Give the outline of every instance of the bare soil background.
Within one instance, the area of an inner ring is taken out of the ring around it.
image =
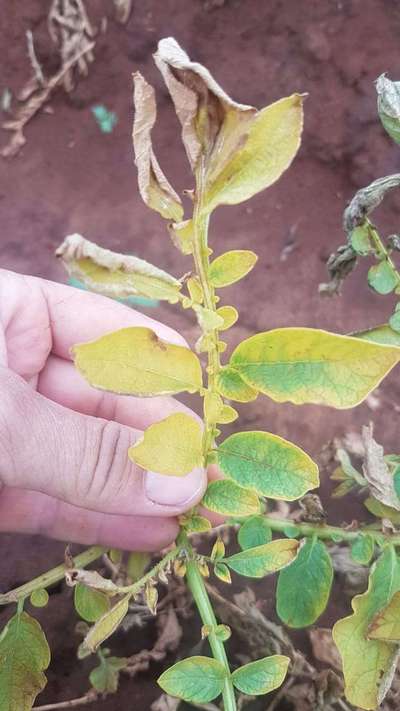
[[[326,280],[325,258],[344,240],[341,223],[343,209],[356,190],[377,177],[400,170],[400,152],[386,136],[377,119],[374,80],[384,71],[393,79],[400,79],[400,9],[396,0],[231,0],[221,3],[199,0],[136,0],[128,23],[122,27],[113,20],[111,3],[106,0],[86,0],[87,11],[98,28],[104,16],[108,17],[107,31],[96,38],[95,60],[86,79],[81,79],[70,95],[59,89],[51,96],[52,113],[40,112],[26,128],[27,143],[15,159],[0,161],[0,267],[63,281],[66,277],[54,257],[54,250],[66,235],[76,231],[106,247],[140,256],[177,275],[187,271],[188,261],[174,250],[161,220],[142,204],[137,188],[131,143],[132,109],[131,73],[138,68],[157,89],[159,117],[155,135],[156,155],[169,178],[179,190],[193,186],[179,136],[178,124],[151,56],[159,39],[172,34],[194,59],[204,63],[233,98],[260,107],[295,91],[308,92],[304,140],[298,157],[279,183],[244,205],[219,209],[212,223],[211,241],[217,255],[229,248],[251,248],[259,254],[258,266],[247,280],[224,291],[222,303],[236,304],[241,318],[229,337],[232,344],[257,331],[280,326],[301,325],[319,327],[344,333],[387,321],[392,301],[375,295],[366,285],[366,266],[362,264],[344,286],[342,297],[325,299],[318,295],[318,283]],[[367,403],[344,413],[312,406],[277,405],[263,397],[241,409],[241,428],[267,429],[294,441],[316,458],[325,442],[374,420],[376,437],[390,451],[398,451],[398,408],[400,388],[396,369],[378,390],[375,410]],[[7,87],[15,93],[30,77],[25,32],[31,28],[39,60],[48,75],[57,69],[57,55],[46,30],[49,0],[13,1],[0,6],[1,92]],[[70,593],[56,589],[42,618],[53,652],[48,686],[39,703],[62,700],[86,691],[89,662],[76,663],[75,615],[69,601]],[[40,539],[5,535],[0,537],[1,567],[0,590],[15,586],[61,560],[64,545]],[[160,670],[153,666],[152,672],[132,682],[123,681],[118,696],[95,704],[99,710],[148,709],[158,694],[153,677]],[[400,198],[393,194],[375,216],[386,233],[398,231]],[[191,316],[164,305],[156,315],[192,339],[195,333]],[[117,113],[118,122],[112,134],[102,134],[90,110],[98,103]],[[138,631],[128,641],[120,633],[111,646],[120,655],[150,643],[151,627],[144,638]],[[358,515],[361,508],[350,501],[326,506],[332,521],[350,520]],[[266,609],[274,614],[270,584],[257,583],[257,596],[266,600]],[[335,614],[346,612],[339,595],[332,601]],[[324,481],[323,490],[327,496],[331,486]],[[2,131],[3,145],[9,135]]]

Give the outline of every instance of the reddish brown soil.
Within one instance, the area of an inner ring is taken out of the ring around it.
[[[231,332],[233,343],[256,330],[293,325],[319,326],[343,333],[386,321],[391,307],[390,298],[379,297],[368,290],[364,265],[349,279],[340,298],[323,300],[318,294],[318,282],[326,280],[324,260],[344,239],[341,227],[342,211],[355,190],[379,176],[400,170],[400,155],[383,131],[376,117],[374,79],[383,72],[399,79],[400,12],[396,0],[310,0],[306,3],[289,0],[229,0],[221,7],[206,11],[202,0],[140,0],[126,26],[118,26],[112,19],[107,0],[88,0],[86,6],[96,25],[104,14],[110,15],[106,33],[99,36],[90,73],[69,96],[59,90],[51,99],[52,114],[42,112],[26,128],[27,144],[16,158],[2,162],[0,266],[61,281],[66,278],[52,254],[65,235],[77,231],[107,247],[139,255],[178,275],[187,269],[187,263],[173,248],[158,216],[145,208],[138,194],[131,145],[132,100],[131,73],[138,68],[158,89],[159,122],[155,133],[157,154],[170,179],[179,190],[192,185],[179,137],[179,131],[166,92],[150,58],[159,38],[173,34],[192,56],[207,65],[228,92],[242,102],[261,106],[294,91],[308,92],[304,141],[294,165],[278,184],[243,206],[219,209],[212,224],[212,242],[216,252],[243,247],[254,249],[260,257],[256,272],[244,282],[225,291],[224,299],[240,308],[239,326]],[[373,417],[378,440],[397,452],[397,404],[400,390],[397,371],[391,374],[379,390],[380,407],[373,412],[366,403],[352,411],[342,412],[314,407],[278,406],[264,398],[242,409],[244,427],[266,428],[291,439],[315,456],[326,441],[349,430],[356,431]],[[57,67],[56,56],[46,30],[46,14],[50,1],[27,0],[23,3],[3,3],[0,12],[2,29],[2,86],[17,91],[30,76],[25,37],[27,28],[34,32],[38,57],[49,74]],[[54,594],[46,614],[40,614],[55,651],[49,675],[50,683],[40,702],[65,699],[87,689],[87,662],[79,666],[75,660],[74,616],[64,594]],[[14,536],[1,536],[1,590],[22,582],[61,559],[62,544]],[[97,704],[100,710],[126,708],[148,709],[157,691],[149,675],[136,682],[122,684],[120,696]],[[118,125],[109,136],[100,131],[89,109],[100,102],[118,114]],[[380,224],[390,232],[396,231],[400,207],[399,198],[393,195],[379,212]],[[189,314],[177,314],[169,307],[161,307],[159,317],[192,337],[193,329]],[[333,519],[352,518],[358,513],[349,502],[338,511],[328,505]],[[283,261],[282,251],[293,240],[294,248]],[[257,584],[257,592],[263,596],[263,584]]]

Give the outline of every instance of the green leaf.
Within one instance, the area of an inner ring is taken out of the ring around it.
[[[193,515],[183,516],[179,517],[179,521],[180,525],[184,528],[187,533],[203,533],[211,530],[211,523],[208,519],[202,516],[194,514]]]
[[[223,563],[217,563],[215,564],[214,569],[214,573],[216,576],[218,578],[223,582],[227,584],[231,584],[231,577],[229,569],[227,565]]]
[[[218,308],[217,313],[223,320],[223,325],[218,328],[222,331],[227,330],[235,324],[238,319],[238,312],[233,306],[227,305]]]
[[[369,626],[368,635],[369,639],[375,639],[385,641],[391,643],[400,643],[400,592],[396,592],[391,599],[388,605],[376,615]]]
[[[88,622],[95,622],[103,615],[109,611],[110,607],[110,599],[104,592],[90,588],[85,585],[79,583],[75,586],[74,595],[74,604],[77,612],[81,618]]]
[[[231,636],[232,632],[231,633],[231,629],[228,625],[222,624],[220,624],[216,626],[214,631],[216,636],[219,640],[224,642],[228,640]]]
[[[117,393],[144,396],[178,393],[184,391],[195,392],[202,387],[202,374],[200,362],[195,354],[187,348],[171,344],[162,340],[150,329],[142,327],[134,327],[122,329],[102,337],[94,341],[74,346],[72,350],[76,367],[92,386]]]
[[[84,641],[84,646],[94,653],[100,645],[117,629],[128,612],[131,595],[130,592],[120,600],[108,611],[101,617],[97,621],[89,631]]]
[[[158,683],[164,692],[172,696],[180,698],[187,702],[202,703],[207,703],[215,699],[222,691],[226,675],[225,669],[221,662],[211,658],[202,656],[194,656],[178,662],[164,672],[158,679]]]
[[[243,380],[238,372],[232,368],[226,366],[221,369],[217,377],[217,387],[220,394],[227,398],[235,401],[244,403],[252,401],[256,399],[258,394],[257,390],[251,387]]]
[[[400,467],[397,467],[394,472],[393,475],[393,484],[395,492],[398,498],[400,499]]]
[[[262,392],[278,402],[292,402],[296,404],[312,403],[328,405],[341,409],[352,407],[360,403],[381,381],[400,359],[400,349],[351,337],[308,328],[284,328],[258,334],[243,341],[233,352],[230,362],[230,367],[236,370],[249,386]]]
[[[238,281],[248,274],[254,266],[258,258],[254,252],[247,250],[233,250],[225,253],[216,258],[211,264],[209,270],[209,278],[212,285],[216,288],[220,288],[228,286]]]
[[[280,655],[273,655],[247,664],[235,670],[232,675],[232,681],[234,685],[238,690],[247,695],[254,696],[266,694],[281,686],[285,678],[290,660],[288,657]]]
[[[50,651],[47,641],[40,625],[37,621],[26,613],[22,612],[15,615],[8,622],[0,637],[0,711],[30,711],[37,696],[46,685],[46,678],[43,672],[50,664]]]
[[[397,278],[391,266],[386,260],[382,260],[380,263],[369,268],[368,275],[368,283],[377,293],[385,295],[391,293],[397,285]]]
[[[49,600],[49,594],[45,588],[41,588],[33,591],[30,597],[30,603],[35,607],[41,608],[46,606]]]
[[[400,83],[391,81],[383,74],[376,80],[376,88],[378,96],[378,110],[379,116],[386,131],[398,145],[400,142]]]
[[[246,520],[241,526],[238,533],[238,542],[242,550],[256,547],[270,542],[272,538],[272,532],[266,521],[265,517],[261,515],[248,517]]]
[[[294,500],[300,498],[309,490],[319,486],[318,468],[311,458],[298,447],[278,436],[263,432],[239,432],[227,438],[223,443],[218,446],[217,455],[217,462],[223,472],[242,486],[255,489],[260,495],[275,499]]]
[[[400,525],[400,512],[393,508],[385,505],[372,497],[368,497],[364,502],[364,504],[368,511],[378,518],[384,518],[389,519],[392,523],[396,525]]]
[[[183,476],[189,473],[196,467],[202,466],[203,462],[202,444],[203,434],[201,426],[195,418],[182,413],[176,413],[148,427],[145,431],[142,438],[129,448],[128,454],[130,459],[144,469],[166,475]]]
[[[132,552],[129,556],[127,564],[127,573],[132,582],[137,582],[144,574],[146,569],[151,561],[151,555],[146,552]]]
[[[247,125],[246,137],[241,146],[232,152],[230,157],[223,164],[221,160],[216,160],[206,176],[205,201],[208,210],[212,211],[217,206],[223,204],[236,204],[244,201],[273,184],[289,166],[296,154],[299,147],[303,123],[302,98],[298,93],[278,101],[258,112],[251,123]]]
[[[273,573],[290,564],[295,558],[299,549],[299,542],[291,539],[279,539],[271,542],[254,548],[248,549],[224,559],[224,563],[241,576],[256,578],[261,578],[268,574]]]
[[[373,249],[369,236],[369,232],[368,225],[366,224],[354,228],[350,235],[350,239],[351,245],[355,252],[361,256],[366,256],[371,253]]]
[[[400,564],[393,549],[388,546],[371,569],[368,590],[364,593],[355,597],[352,602],[353,614],[337,622],[333,629],[333,637],[342,657],[346,697],[351,704],[366,710],[376,709],[382,701],[392,681],[398,655],[398,648],[392,644],[367,638],[369,627],[376,616],[390,601],[395,593],[400,590]]]
[[[61,258],[66,269],[71,278],[77,280],[89,290],[114,298],[126,298],[132,296],[143,296],[147,298],[166,300],[171,303],[175,303],[180,299],[181,282],[162,270],[145,261],[133,256],[116,253],[101,247],[78,234],[68,235],[56,252],[56,256]]]
[[[241,487],[229,480],[222,479],[214,481],[210,483],[203,498],[202,505],[209,510],[223,515],[234,516],[245,516],[260,512],[260,508],[259,499],[256,493],[247,489]]]
[[[397,333],[398,335],[399,341],[400,339],[400,304],[398,303],[395,308],[395,310],[394,314],[390,317],[389,321],[389,325],[391,329]]]
[[[353,542],[351,546],[351,555],[354,561],[362,565],[368,565],[370,562],[374,553],[374,540],[370,535],[366,534],[360,534]]]
[[[89,676],[90,684],[100,693],[116,693],[118,689],[120,670],[126,666],[127,662],[127,658],[109,657],[103,657],[99,666],[92,670]]]
[[[333,571],[331,559],[325,545],[315,537],[307,541],[300,549],[295,561],[279,574],[277,590],[277,612],[281,620],[291,628],[300,628],[308,626],[314,623],[325,609],[328,602],[333,579]]]
[[[385,345],[400,346],[400,334],[394,330],[387,324],[385,324],[363,331],[357,332],[350,334],[354,337],[373,342]]]

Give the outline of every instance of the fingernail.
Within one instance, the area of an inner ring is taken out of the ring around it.
[[[204,492],[206,485],[206,472],[201,468],[196,468],[185,476],[178,477],[162,475],[155,472],[149,471],[145,474],[145,489],[147,497],[152,502],[160,505],[173,506],[188,506],[193,505],[200,500]]]

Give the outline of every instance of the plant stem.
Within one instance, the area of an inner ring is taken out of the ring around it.
[[[124,586],[118,587],[118,594],[125,594],[130,592],[133,595],[141,591],[145,584],[153,578],[157,577],[158,573],[166,567],[167,565],[178,557],[182,550],[181,546],[177,546],[170,551],[137,582],[129,586]]]
[[[33,707],[33,711],[52,711],[58,709],[63,709],[74,708],[85,705],[88,705],[99,699],[99,694],[95,690],[91,690],[84,695],[84,696],[66,701],[47,704]]]
[[[394,262],[392,259],[388,250],[384,244],[378,232],[373,224],[368,221],[368,229],[370,237],[374,245],[377,252],[378,257],[382,257],[386,261],[395,277],[397,282],[397,286],[400,286],[400,275]]]
[[[186,579],[202,621],[204,625],[209,625],[213,630],[217,624],[217,621],[207,592],[205,586],[203,578],[200,573],[196,561],[188,561],[187,566]],[[209,642],[213,656],[217,660],[226,668],[226,674],[222,696],[223,694],[224,711],[237,711],[234,688],[231,679],[231,674],[228,660],[223,642],[218,639],[212,630],[207,638]]]
[[[18,602],[19,600],[27,597],[37,589],[46,588],[58,582],[64,578],[65,574],[65,564],[60,564],[54,568],[35,578],[27,583],[12,590],[4,594],[0,594],[0,605]],[[106,549],[99,546],[93,546],[84,551],[73,559],[76,566],[82,568],[86,566],[102,556]]]

